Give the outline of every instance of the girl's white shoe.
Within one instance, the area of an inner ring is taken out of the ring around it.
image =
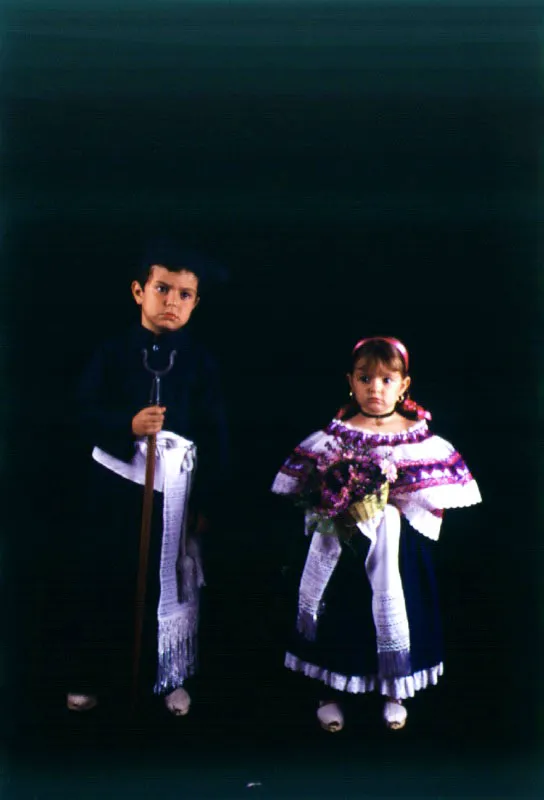
[[[66,700],[67,708],[72,711],[88,711],[92,709],[97,705],[98,701],[96,695],[75,694],[69,693]]]
[[[164,702],[169,712],[177,716],[183,716],[188,714],[191,703],[191,699],[186,690],[180,687],[164,697]]]
[[[383,718],[387,727],[391,730],[400,730],[405,726],[407,717],[407,711],[401,701],[395,701],[388,698],[385,703],[383,710]]]
[[[325,730],[332,733],[341,731],[344,726],[344,717],[341,709],[337,703],[333,702],[329,702],[327,703],[321,703],[317,711],[317,716],[321,726]]]

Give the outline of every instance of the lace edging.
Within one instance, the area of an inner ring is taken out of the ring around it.
[[[375,675],[361,676],[346,676],[323,668],[300,659],[287,651],[284,664],[289,669],[296,672],[301,672],[308,677],[319,680],[337,690],[355,694],[377,691],[382,695],[401,700],[414,696],[416,692],[438,683],[438,678],[442,676],[444,671],[443,661],[435,666],[403,677],[382,679]]]
[[[157,677],[153,692],[160,694],[176,689],[183,684],[184,680],[195,674],[197,667],[198,643],[198,621],[199,615],[198,604],[194,604],[185,608],[183,613],[158,621],[158,654]]]
[[[372,446],[416,443],[432,437],[432,434],[429,429],[426,420],[418,420],[406,430],[393,433],[375,433],[356,428],[347,424],[336,418],[334,418],[326,427],[324,432],[341,438],[353,444],[362,443],[367,443]]]

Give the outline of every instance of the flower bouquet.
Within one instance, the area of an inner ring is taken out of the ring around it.
[[[390,455],[378,455],[369,449],[355,451],[337,440],[336,446],[328,445],[327,449],[318,454],[313,469],[308,476],[305,486],[297,501],[309,512],[311,528],[316,529],[318,522],[321,531],[328,534],[338,532],[333,520],[340,518],[345,523],[346,512],[354,520],[354,524],[372,519],[385,507],[388,498],[390,482],[397,479],[397,469]]]

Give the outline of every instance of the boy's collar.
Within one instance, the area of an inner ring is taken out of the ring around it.
[[[188,336],[186,329],[183,327],[175,331],[165,331],[160,334],[156,334],[139,323],[133,328],[138,339],[145,342],[163,343],[168,344],[169,342],[180,341]]]
[[[191,349],[191,337],[184,327],[176,331],[168,332],[158,335],[138,323],[132,327],[129,336],[130,344],[130,348],[140,351],[146,349],[150,352],[160,349],[161,352],[168,352],[175,350],[180,354]]]

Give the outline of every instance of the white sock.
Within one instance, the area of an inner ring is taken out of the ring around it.
[[[171,713],[178,716],[182,716],[187,714],[190,708],[191,700],[190,696],[184,688],[179,687],[165,697],[164,700],[166,706]]]

